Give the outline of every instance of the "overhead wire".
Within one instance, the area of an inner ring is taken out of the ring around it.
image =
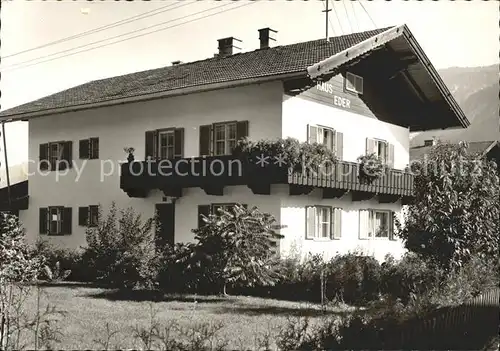
[[[182,19],[198,14],[214,10],[218,8],[225,7],[232,4],[225,4],[184,16],[138,30],[126,33],[80,46],[42,57],[24,62],[24,63],[20,63],[15,67],[9,66],[0,69],[1,72],[6,71],[11,71],[36,65],[81,53],[93,50],[122,42],[140,37],[158,32],[176,27],[213,16],[257,3],[258,1],[254,0],[245,4],[224,10],[177,24],[145,33],[144,33],[130,37],[83,50],[68,53],[68,54],[32,63],[32,61],[46,58],[77,49],[90,46],[102,42],[117,38],[161,25]],[[25,63],[29,64],[18,67],[17,66]]]
[[[117,21],[103,26],[92,29],[70,36],[66,37],[31,48],[27,49],[7,55],[2,56],[4,59],[12,57],[58,44],[68,41],[76,39],[89,35],[113,28],[136,21],[151,17],[162,13],[174,10],[178,8],[193,4],[196,2],[192,2],[190,3],[182,4],[179,6],[172,8],[173,6],[178,5],[177,3],[171,4],[152,10]]]

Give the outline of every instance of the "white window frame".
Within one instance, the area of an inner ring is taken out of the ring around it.
[[[363,94],[363,89],[364,82],[363,77],[357,75],[350,72],[346,72],[345,83],[345,88],[347,91],[359,94]]]
[[[167,129],[165,130],[159,130],[157,134],[158,155],[160,159],[173,159],[175,156],[175,130],[173,129]],[[166,137],[167,144],[166,145],[162,145],[162,136],[165,135]],[[168,143],[169,137],[170,135],[172,141],[171,145]],[[166,154],[162,154],[165,150]]]
[[[376,154],[378,158],[382,160],[382,162],[386,162],[388,158],[389,150],[389,144],[388,142],[384,140],[374,139],[375,145],[375,154]],[[380,153],[380,145],[384,145],[384,149],[383,147],[384,152],[382,156]]]
[[[61,207],[48,207],[47,230],[48,235],[61,235],[62,233],[62,226],[63,208]],[[56,229],[55,233],[52,229],[52,226],[53,222],[56,222]],[[52,216],[56,216],[57,218],[55,221]]]
[[[393,233],[391,233],[391,227],[390,221],[394,219],[391,218],[391,211],[387,210],[369,210],[369,228],[368,237],[369,239],[380,240],[386,240],[391,239]],[[386,215],[387,217],[387,236],[377,236],[375,235],[377,228],[375,228],[376,218],[377,213],[381,213]]]
[[[58,162],[62,161],[63,157],[63,152],[64,146],[63,142],[52,142],[48,143],[48,160],[50,164],[52,169],[55,169]],[[52,150],[53,146],[57,146],[55,152]]]
[[[237,135],[237,122],[224,122],[222,123],[215,123],[213,126],[213,154],[216,156],[230,155],[238,140]],[[223,138],[219,140],[217,134],[218,128],[223,128],[224,134]],[[221,153],[218,152],[217,143],[224,143],[224,151]],[[234,138],[229,138],[230,130],[231,127],[234,128]]]
[[[324,206],[319,205],[315,206],[306,206],[306,239],[320,241],[328,241],[332,240],[333,220],[333,208],[329,206]],[[314,233],[307,233],[307,228],[309,224],[307,216],[309,207],[314,209]],[[323,211],[328,211],[329,215],[328,216],[329,220],[327,222],[323,221]],[[323,224],[327,224],[328,231],[326,236],[323,236]]]
[[[335,135],[336,131],[332,128],[319,125],[316,126],[317,130],[317,143],[320,144],[326,145],[326,147],[330,150],[334,152],[336,151],[336,139]],[[325,141],[325,132],[329,133],[331,138],[330,142],[329,146]]]

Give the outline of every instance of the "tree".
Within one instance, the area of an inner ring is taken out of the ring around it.
[[[425,258],[448,268],[462,266],[475,255],[484,260],[497,260],[499,245],[500,188],[497,166],[494,162],[489,162],[469,153],[467,143],[460,143],[459,145],[447,144],[438,144],[430,151],[428,160],[411,164],[415,177],[415,198],[405,215],[404,227],[399,229],[399,236],[404,240],[406,248]]]
[[[193,231],[197,240],[191,259],[193,263],[191,266],[204,267],[212,282],[218,285],[226,295],[226,285],[239,283],[247,286],[264,285],[274,285],[278,277],[273,268],[273,263],[276,257],[273,252],[273,242],[283,237],[274,231],[276,220],[272,215],[260,212],[256,207],[249,209],[237,204],[231,211],[219,210],[219,214],[213,214],[208,217],[204,217],[205,225]]]

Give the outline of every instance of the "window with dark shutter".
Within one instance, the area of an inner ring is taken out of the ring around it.
[[[155,131],[147,131],[145,134],[145,159],[147,160],[148,158],[153,159],[157,158],[156,157],[156,140],[157,132]]]
[[[236,128],[237,130],[237,138],[238,140],[248,137],[249,133],[248,129],[249,123],[248,121],[238,121],[237,124]]]
[[[81,226],[87,226],[88,222],[89,214],[89,207],[85,206],[86,207],[79,207],[78,212],[78,225]]]
[[[211,125],[204,125],[199,127],[199,148],[200,156],[209,156],[211,153],[211,132],[212,128]]]
[[[46,170],[50,169],[49,162],[49,145],[50,144],[46,143],[45,144],[41,144],[39,147],[39,166],[40,170]]]
[[[90,158],[93,159],[99,159],[99,138],[90,138]]]
[[[210,215],[211,211],[211,206],[209,205],[199,205],[198,208],[198,228],[200,228],[205,225],[205,223],[203,219],[203,216],[207,217]]]
[[[62,209],[62,217],[61,234],[65,235],[69,235],[72,234],[72,208],[70,207],[66,207]]]
[[[177,157],[182,158],[184,154],[184,128],[176,128],[174,132],[174,157]]]
[[[99,206],[95,205],[90,205],[89,208],[89,220],[88,224],[90,227],[94,227],[98,226],[99,220]]]
[[[48,208],[40,208],[39,211],[39,234],[48,234]]]
[[[61,157],[59,161],[60,162],[57,162],[58,166],[57,169],[60,170],[64,170],[68,168],[72,168],[72,141],[69,141],[60,143],[62,147]]]
[[[79,158],[82,159],[89,159],[90,157],[90,143],[89,139],[84,139],[86,140],[80,140],[79,143]]]

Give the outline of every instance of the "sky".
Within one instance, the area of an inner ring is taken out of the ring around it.
[[[169,65],[176,60],[187,62],[211,57],[217,50],[217,39],[232,36],[243,41],[240,46],[243,52],[259,48],[258,29],[268,27],[278,31],[276,45],[283,45],[325,37],[325,1],[245,0],[200,1],[180,0],[119,2],[113,1],[40,1],[2,0],[1,19],[1,110],[7,109],[89,81]],[[499,4],[495,1],[459,1],[374,1],[330,1],[329,35],[337,35],[406,23],[436,68],[478,66],[497,64],[499,55]],[[28,160],[28,121],[6,124],[7,147],[10,166]],[[147,12],[148,17],[121,25],[116,23]],[[87,35],[78,34],[97,28],[115,23],[114,27]],[[77,38],[52,45],[45,44],[72,36]],[[16,54],[43,45],[44,48]],[[155,30],[158,32],[126,40]],[[5,165],[2,150],[1,169]],[[63,55],[69,55],[60,59],[50,60]],[[104,46],[93,50],[88,49],[97,46]],[[73,55],[67,54],[87,50]],[[123,42],[108,45],[119,40]]]

